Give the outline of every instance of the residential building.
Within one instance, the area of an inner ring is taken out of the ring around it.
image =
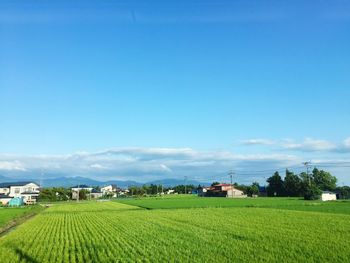
[[[107,195],[109,196],[116,197],[117,195],[117,187],[118,186],[110,184],[112,185],[108,185],[101,188],[101,191],[105,197]]]
[[[97,189],[92,189],[90,193],[90,195],[91,199],[95,199],[100,198],[103,196],[103,192],[101,191],[95,190]]]
[[[14,198],[18,198],[22,199],[25,204],[32,204],[36,203],[40,192],[40,188],[39,185],[33,182],[25,181],[27,182],[16,182],[4,183],[0,183],[0,201],[3,205],[7,205],[10,201],[10,200]]]

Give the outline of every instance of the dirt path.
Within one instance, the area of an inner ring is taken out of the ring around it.
[[[39,214],[42,211],[36,211],[34,212],[28,213],[21,216],[12,220],[7,224],[4,226],[0,228],[0,238],[1,238],[6,235],[12,231],[16,229],[16,227],[24,223],[28,220]]]

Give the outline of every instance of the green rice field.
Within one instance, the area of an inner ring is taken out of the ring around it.
[[[148,209],[168,209],[191,208],[240,208],[248,208],[252,207],[261,208],[269,208],[293,210],[304,211],[324,212],[331,213],[350,214],[350,201],[323,202],[321,201],[306,201],[302,199],[294,198],[265,198],[261,197],[257,198],[253,198],[235,199],[215,197],[207,198],[203,198],[191,195],[175,195],[171,196],[146,198],[138,198],[120,199],[119,202]]]
[[[0,239],[0,253],[2,262],[348,262],[350,257],[350,225],[349,202],[334,202],[326,203],[310,202],[307,206],[304,201],[295,199],[262,198],[241,200],[221,198],[221,201],[209,198],[180,197],[176,198],[123,200],[122,202],[100,202],[62,203],[53,205]],[[294,207],[304,206],[305,211],[300,211]],[[313,211],[314,207],[322,207],[317,211]],[[189,205],[180,207],[181,202]],[[168,207],[165,202],[171,202]],[[331,206],[335,212],[331,212]]]

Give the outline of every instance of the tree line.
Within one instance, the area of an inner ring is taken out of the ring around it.
[[[346,186],[341,187],[337,187],[337,178],[330,173],[325,171],[314,168],[310,174],[303,172],[298,175],[292,172],[287,169],[284,178],[280,176],[279,172],[276,172],[270,177],[267,180],[268,185],[266,191],[268,196],[291,197],[303,197],[307,200],[314,200],[319,199],[323,191],[336,191],[339,195],[340,198],[346,199],[350,199],[350,187]]]
[[[337,178],[328,172],[314,168],[310,174],[304,172],[297,174],[287,169],[283,179],[278,170],[270,177],[267,180],[268,185],[265,189],[259,186],[259,183],[255,182],[249,185],[234,183],[234,187],[242,191],[248,196],[265,195],[272,197],[304,197],[304,199],[311,200],[319,199],[323,191],[332,191],[337,193],[339,198],[344,199],[350,199],[350,186],[337,186]],[[192,184],[187,185],[183,184],[172,187],[168,187],[158,184],[148,184],[150,185],[134,186],[128,187],[128,192],[125,196],[155,196],[173,190],[174,193],[183,194],[189,194],[203,187],[200,185],[196,186]],[[42,201],[66,201],[72,199],[72,194],[71,189],[59,187],[57,188],[44,188],[40,193],[39,199]],[[88,197],[88,192],[81,190],[79,193],[79,200],[86,200]],[[213,182],[212,186],[220,183],[218,182]],[[99,186],[94,188],[99,190]],[[104,196],[104,198],[109,198],[109,196]]]

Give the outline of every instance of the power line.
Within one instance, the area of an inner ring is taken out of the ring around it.
[[[228,174],[230,177],[231,187],[233,184],[233,177],[235,173],[233,170],[230,170],[228,173]]]
[[[246,174],[256,173],[254,174],[261,173],[265,173],[279,171],[285,171],[286,169],[290,170],[295,169],[299,169],[304,168],[301,166],[289,166],[291,167],[283,168],[272,169],[262,170],[236,170],[236,173],[239,174],[243,174],[248,173]]]
[[[307,175],[309,181],[309,185],[311,185],[311,179],[309,175],[309,169],[311,166],[311,161],[307,162],[303,162],[303,165],[306,167]]]

